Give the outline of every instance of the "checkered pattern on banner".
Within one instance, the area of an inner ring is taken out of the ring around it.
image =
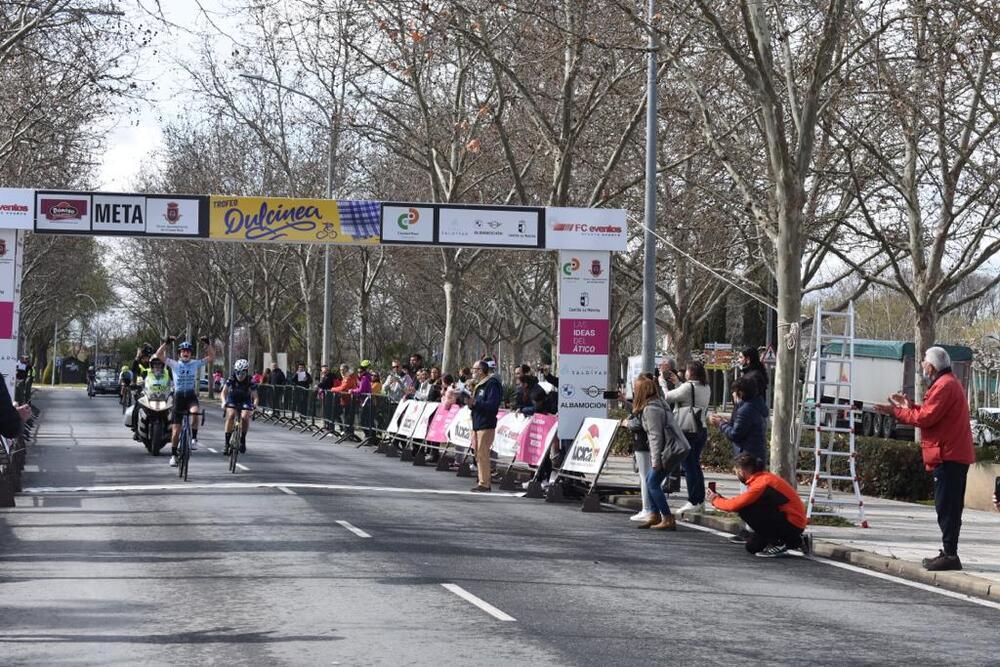
[[[378,238],[380,234],[381,212],[379,202],[363,201],[339,200],[338,205],[342,232],[356,239]]]

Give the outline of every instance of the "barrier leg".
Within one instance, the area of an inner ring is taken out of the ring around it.
[[[592,488],[584,498],[582,509],[583,512],[601,512],[600,496]]]
[[[425,447],[421,446],[417,450],[413,458],[412,464],[415,466],[424,467],[427,465]]]
[[[566,500],[561,480],[558,478],[550,484],[545,494],[545,501],[553,503],[564,502]]]
[[[13,489],[10,480],[6,475],[0,477],[0,507],[16,507]]]
[[[400,453],[397,440],[394,438],[389,442],[385,452],[385,456],[391,458],[398,458],[400,455]]]
[[[400,450],[400,461],[406,463],[411,463],[414,459],[414,450],[415,448],[412,444],[410,440],[403,444]]]
[[[453,461],[453,458],[446,450],[441,452],[441,454],[439,458],[435,469],[438,471],[449,471]]]
[[[545,491],[543,489],[541,483],[537,480],[533,479],[529,481],[525,494],[522,497],[536,499],[541,499],[546,497]]]
[[[516,491],[516,486],[515,481],[516,475],[513,464],[511,464],[504,473],[499,488],[503,491]]]

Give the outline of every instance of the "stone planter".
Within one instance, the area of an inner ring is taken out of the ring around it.
[[[994,492],[996,478],[1000,476],[1000,463],[981,462],[970,466],[965,497],[965,507],[970,509],[985,510],[995,510],[991,499]]]

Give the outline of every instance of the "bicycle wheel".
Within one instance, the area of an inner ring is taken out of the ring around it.
[[[190,435],[188,418],[185,416],[181,433],[178,443],[178,449],[177,453],[178,459],[178,477],[187,482],[188,463],[189,455],[189,441]]]
[[[242,434],[242,429],[241,416],[237,413],[236,422],[230,440],[229,467],[230,472],[234,474],[236,473],[236,467]]]

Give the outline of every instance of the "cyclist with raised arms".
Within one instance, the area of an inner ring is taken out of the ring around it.
[[[175,339],[169,337],[163,341],[154,356],[164,359],[167,365],[171,370],[174,378],[174,400],[170,466],[177,467],[177,447],[185,413],[197,414],[199,406],[197,388],[199,370],[206,365],[210,367],[214,361],[214,348],[206,336],[199,339],[205,344],[206,356],[201,359],[193,359],[193,347],[190,342],[184,341],[177,347],[180,359],[176,360],[166,356],[167,345]],[[197,435],[198,419],[194,417],[190,421],[191,433],[190,451],[195,451],[197,447]]]
[[[237,414],[241,416],[242,423],[241,440],[238,446],[241,454],[246,452],[246,437],[253,412],[258,403],[257,384],[252,381],[249,372],[249,362],[245,359],[238,359],[234,365],[233,372],[224,385],[222,389],[221,401],[225,412],[225,447],[223,453],[227,457],[230,453],[231,439]]]

